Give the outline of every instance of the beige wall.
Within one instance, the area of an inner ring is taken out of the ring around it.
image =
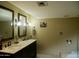
[[[36,38],[37,36],[37,41],[39,46],[38,47],[38,51],[39,49],[42,50],[40,49],[45,49],[49,47],[51,47],[52,51],[50,52],[57,55],[60,53],[58,52],[67,53],[71,53],[73,51],[77,51],[77,41],[78,37],[77,39],[77,34],[79,31],[79,18],[78,17],[74,18],[52,18],[44,19],[34,20],[36,19],[32,20],[32,22],[36,27],[37,34]],[[41,21],[47,22],[47,27],[45,28],[40,28],[40,22],[43,22]],[[70,45],[67,44],[66,40],[72,40],[72,44]],[[63,35],[60,35],[60,32],[63,32]],[[64,55],[63,56],[64,58]]]

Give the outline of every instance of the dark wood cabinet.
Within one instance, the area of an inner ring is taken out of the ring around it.
[[[36,41],[32,43],[19,51],[14,54],[6,53],[0,52],[0,57],[4,58],[8,58],[6,57],[11,58],[36,58],[37,51],[36,46]]]

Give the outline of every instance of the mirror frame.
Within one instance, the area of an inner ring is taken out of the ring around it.
[[[25,34],[22,34],[20,35],[21,32],[20,31],[21,29],[19,25],[18,27],[18,37],[23,37],[27,35],[27,27],[25,27],[25,28],[24,31],[25,29]],[[20,13],[18,13],[18,23],[20,20],[20,16],[21,16],[25,17],[25,21],[27,24],[27,16],[24,15]]]
[[[12,24],[13,22],[12,29],[12,37],[9,37],[1,40],[4,41],[14,39],[14,11],[8,8],[1,5],[0,4],[0,8],[1,8],[8,11],[12,12]]]

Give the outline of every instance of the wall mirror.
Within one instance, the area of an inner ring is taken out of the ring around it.
[[[13,24],[14,16],[14,11],[2,6],[0,6],[0,39],[2,39],[2,41],[5,40],[9,39],[13,39],[14,37],[14,28]]]
[[[18,14],[18,36],[21,37],[26,36],[27,29],[26,26],[26,21],[27,23],[26,19],[27,20],[26,18],[27,17],[19,13]]]

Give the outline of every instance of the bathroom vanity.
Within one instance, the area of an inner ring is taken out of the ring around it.
[[[36,56],[36,40],[32,39],[27,40],[23,41],[22,41],[16,44],[12,44],[12,45],[1,50],[0,51],[0,57],[3,58],[8,58],[6,57],[10,58],[8,57],[13,58],[35,58]]]
[[[29,40],[30,36],[27,41],[26,39],[19,41],[19,43],[15,42],[17,43],[13,43],[16,38],[16,42],[17,41],[19,37],[19,39],[26,37],[28,37],[27,34],[27,25],[26,27],[27,21],[27,16],[23,13],[19,12],[15,12],[14,10],[10,8],[10,9],[4,6],[1,6],[0,4],[0,15],[1,13],[0,18],[0,59],[1,57],[4,58],[10,57],[13,58],[29,58],[36,57],[36,40],[34,39],[30,39]],[[18,15],[17,17],[15,14],[15,13]],[[17,24],[21,23],[20,24],[20,25]],[[16,30],[18,31],[15,31]]]

